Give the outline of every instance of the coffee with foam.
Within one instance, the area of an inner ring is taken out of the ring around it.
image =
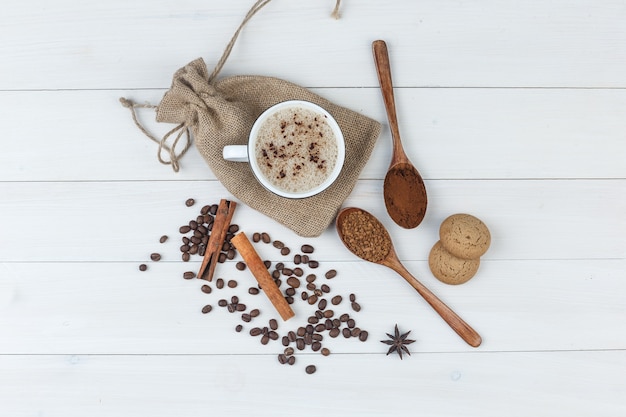
[[[254,149],[254,157],[261,173],[274,187],[289,193],[304,193],[321,185],[332,173],[336,165],[339,151],[336,136],[327,120],[327,116],[310,109],[295,106],[283,108],[268,117],[261,125],[258,130]]]

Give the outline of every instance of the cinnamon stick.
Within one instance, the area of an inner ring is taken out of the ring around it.
[[[202,263],[197,276],[208,281],[212,281],[213,276],[220,252],[233,216],[236,205],[237,203],[222,199],[218,206],[210,236]]]
[[[263,262],[247,237],[242,231],[231,238],[231,243],[235,246],[261,287],[284,321],[294,316],[295,314],[286,300],[278,287],[269,273]]]

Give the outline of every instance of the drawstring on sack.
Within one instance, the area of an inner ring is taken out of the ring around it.
[[[138,128],[150,139],[159,145],[157,154],[159,162],[166,165],[171,164],[174,171],[178,172],[180,168],[179,161],[191,146],[192,142],[189,126],[184,123],[179,124],[166,134],[160,140],[151,134],[139,121],[136,113],[136,109],[141,108],[151,108],[156,110],[157,106],[148,103],[144,104],[138,104],[127,98],[121,97],[120,101],[123,106],[130,109],[133,120]],[[257,0],[246,15],[226,47],[221,57],[207,81],[210,85],[214,78],[218,75],[228,58],[242,29],[246,24],[254,15],[272,0]],[[339,9],[341,0],[336,0],[336,4],[331,16],[339,20]],[[176,153],[176,148],[183,135],[185,135],[185,147],[178,153]],[[168,139],[176,132],[176,136],[171,146],[167,144]],[[168,159],[164,159],[162,156],[164,152],[168,155]]]
[[[171,164],[174,171],[178,172],[180,168],[179,161],[191,146],[191,137],[189,127],[182,123],[173,128],[160,139],[157,138],[146,129],[137,118],[136,109],[141,108],[156,108],[157,106],[150,104],[139,104],[123,97],[119,99],[123,106],[130,109],[133,120],[138,128],[150,139],[159,145],[157,155],[159,162],[165,165]],[[185,136],[185,146],[178,154],[176,151],[177,145],[184,134]],[[171,146],[167,144],[168,139],[175,133],[177,134]],[[168,159],[164,159],[162,155],[164,152],[168,155]]]

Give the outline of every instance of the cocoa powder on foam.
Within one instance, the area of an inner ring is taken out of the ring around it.
[[[262,174],[276,187],[282,190],[295,193],[308,191],[322,184],[332,172],[336,164],[338,152],[337,140],[325,116],[314,111],[299,107],[282,109],[269,117],[260,127],[255,148],[255,157]]]

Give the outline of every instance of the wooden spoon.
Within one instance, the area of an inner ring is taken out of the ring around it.
[[[403,150],[398,126],[393,89],[389,59],[386,43],[381,40],[375,40],[372,45],[375,63],[392,136],[393,144],[393,150],[391,162],[384,181],[384,199],[387,210],[390,216],[399,226],[410,229],[418,226],[425,216],[427,205],[427,198],[425,186],[422,178],[417,170],[412,164]]]
[[[339,213],[336,220],[337,231],[341,240],[348,249],[361,259],[386,266],[400,274],[433,308],[464,341],[473,347],[477,347],[481,344],[482,340],[479,334],[413,276],[408,271],[401,263],[394,249],[390,236],[380,221],[366,211],[359,208],[352,207],[342,209]]]

